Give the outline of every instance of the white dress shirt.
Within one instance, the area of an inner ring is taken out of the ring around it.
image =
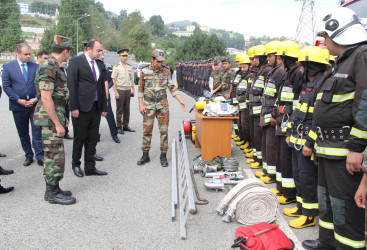
[[[93,73],[92,64],[91,62],[94,61],[94,67],[96,74],[97,81],[99,79],[100,73],[96,60],[92,60],[85,52],[85,55],[89,63],[89,65],[91,68],[91,69]]]

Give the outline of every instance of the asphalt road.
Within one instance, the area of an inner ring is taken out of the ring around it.
[[[200,195],[211,202],[207,205],[198,207],[198,214],[189,215],[187,230],[188,236],[187,240],[180,240],[179,221],[171,222],[171,168],[161,168],[159,161],[159,136],[157,124],[155,121],[151,153],[151,162],[143,166],[136,166],[137,160],[141,157],[142,125],[142,117],[138,111],[137,96],[131,99],[131,118],[130,125],[136,132],[119,135],[121,143],[117,144],[112,141],[106,120],[102,117],[100,129],[102,136],[101,141],[97,146],[97,153],[105,158],[103,162],[97,162],[97,168],[108,172],[107,176],[96,176],[79,178],[74,175],[71,169],[72,140],[65,140],[66,163],[65,177],[59,185],[65,190],[71,190],[78,201],[75,205],[67,206],[49,204],[43,200],[45,186],[41,168],[35,162],[29,167],[23,167],[24,156],[11,113],[8,109],[8,98],[5,94],[0,100],[0,113],[2,118],[0,122],[1,134],[0,152],[8,154],[6,158],[0,158],[0,165],[7,169],[13,169],[15,174],[1,177],[3,187],[15,186],[15,190],[8,194],[0,195],[0,249],[147,249],[230,249],[236,228],[241,225],[236,222],[225,224],[216,213],[215,208],[227,191],[206,191],[202,184],[204,180],[199,175],[195,176],[199,189]],[[177,136],[179,127],[183,120],[194,119],[194,113],[182,112],[177,101],[169,95],[170,110],[169,143]],[[313,239],[318,237],[318,227],[299,230],[290,229],[286,223],[289,219],[279,215],[277,222],[287,236],[294,240],[298,249],[302,249],[300,242],[305,239]],[[246,165],[244,155],[237,146],[232,146],[232,156],[238,156],[241,168],[249,177],[253,177],[253,171]],[[188,151],[190,161],[201,152],[187,139]],[[192,98],[183,93],[181,94],[189,110],[194,103]],[[171,163],[171,150],[167,159]],[[115,107],[114,99],[111,104]]]

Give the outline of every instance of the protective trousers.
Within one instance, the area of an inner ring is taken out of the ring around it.
[[[241,141],[243,141],[244,140],[242,131],[241,130],[241,123],[240,118],[238,119],[233,120],[233,129],[235,133],[235,135],[239,136]],[[240,111],[239,114],[239,118],[241,114],[241,113]]]
[[[58,137],[57,134],[56,129],[54,125],[50,126],[41,126],[42,140],[42,144],[44,152],[44,170],[43,175],[47,183],[52,185],[56,185],[63,177],[65,166],[65,158],[63,138]]]
[[[262,133],[261,148],[262,150],[263,172],[272,179],[276,179],[276,162],[277,148],[276,146],[277,142],[277,138],[275,135],[275,128],[270,125],[263,127]]]
[[[160,133],[160,149],[162,153],[167,153],[168,149],[168,136],[169,114],[169,110],[168,103],[167,99],[160,102],[165,102],[165,104],[159,103],[150,103],[149,108],[146,108],[147,112],[143,119],[143,135],[142,152],[149,152],[151,145],[151,141],[154,122],[154,118],[156,117],[158,121],[158,125]]]
[[[280,135],[282,136],[277,136],[277,149],[276,172],[277,190],[286,198],[294,199],[296,196],[296,190],[295,183],[293,178],[292,165],[292,148],[290,148],[286,142],[286,136]]]
[[[260,117],[258,116],[254,116],[256,117],[252,117],[252,121],[254,142],[253,152],[254,154],[254,160],[262,165],[262,150],[261,146],[262,136],[262,132],[261,128],[259,124],[260,122]]]
[[[354,197],[363,176],[361,172],[356,172],[351,176],[346,169],[346,159],[338,160],[319,158],[318,169],[318,190],[319,212],[319,238],[320,242],[335,246],[336,249],[366,249],[364,230],[365,216],[364,209],[358,208],[354,200]]]
[[[249,114],[247,109],[244,110],[239,112],[239,131],[240,131],[242,135],[241,139],[245,140],[246,141],[251,141],[250,134],[250,129],[249,118]]]
[[[302,150],[298,151],[293,148],[292,151],[292,156],[293,176],[297,192],[297,207],[302,210],[302,214],[306,216],[317,216],[319,207],[317,199],[317,180],[318,176],[317,171],[317,167],[311,159],[311,157],[306,157],[302,155]]]

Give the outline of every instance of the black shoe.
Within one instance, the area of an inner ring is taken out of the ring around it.
[[[307,249],[317,249],[321,250],[326,249],[324,250],[332,249],[336,249],[335,247],[328,245],[324,243],[321,243],[318,239],[316,240],[305,240],[302,242],[302,246]]]
[[[120,141],[117,135],[113,136],[112,137],[113,141],[116,143],[120,143]]]
[[[0,152],[0,157],[6,157],[6,155],[1,153]]]
[[[121,129],[118,129],[118,133],[120,134],[124,134],[124,133],[123,129],[119,128]]]
[[[23,164],[23,166],[30,166],[33,162],[33,158],[29,157],[26,157],[26,159]]]
[[[90,176],[95,175],[100,176],[109,174],[107,172],[101,171],[97,169],[94,170],[90,172],[87,172],[86,170],[85,174],[86,176]]]
[[[64,137],[64,139],[72,140],[74,138],[69,135],[70,134],[65,134]]]
[[[3,194],[8,193],[14,190],[14,187],[12,187],[4,188],[4,187],[0,185],[0,194]]]
[[[103,161],[103,157],[99,156],[96,154],[94,154],[93,159],[96,161]]]
[[[54,185],[48,184],[46,182],[46,193],[47,191],[47,185],[48,187],[48,202],[52,204],[70,205],[75,203],[76,201],[76,199],[74,197],[65,195],[60,189],[58,184]]]
[[[37,161],[38,165],[40,166],[44,166],[44,161],[45,160],[41,159]]]
[[[144,165],[146,163],[150,162],[149,153],[150,152],[143,152],[143,156],[141,158],[137,163],[137,165]]]
[[[12,170],[7,170],[3,169],[0,165],[0,175],[9,175],[14,173],[14,171]]]
[[[168,162],[166,157],[166,153],[161,153],[160,158],[160,162],[162,167],[167,167],[168,166]]]
[[[48,186],[46,182],[46,190],[44,196],[44,200],[47,201],[49,200],[49,190],[50,192],[49,184]],[[70,191],[64,191],[60,189],[62,188],[59,188],[62,194],[66,196],[72,196],[72,192]]]
[[[73,166],[72,169],[74,173],[77,177],[84,177],[84,175],[80,167],[81,166]]]
[[[123,128],[123,131],[134,132],[136,131],[132,129],[128,126],[128,127]]]

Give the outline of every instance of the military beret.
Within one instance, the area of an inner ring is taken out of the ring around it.
[[[117,53],[121,56],[125,56],[126,55],[127,57],[129,50],[130,49],[123,48],[125,49],[120,49]]]

